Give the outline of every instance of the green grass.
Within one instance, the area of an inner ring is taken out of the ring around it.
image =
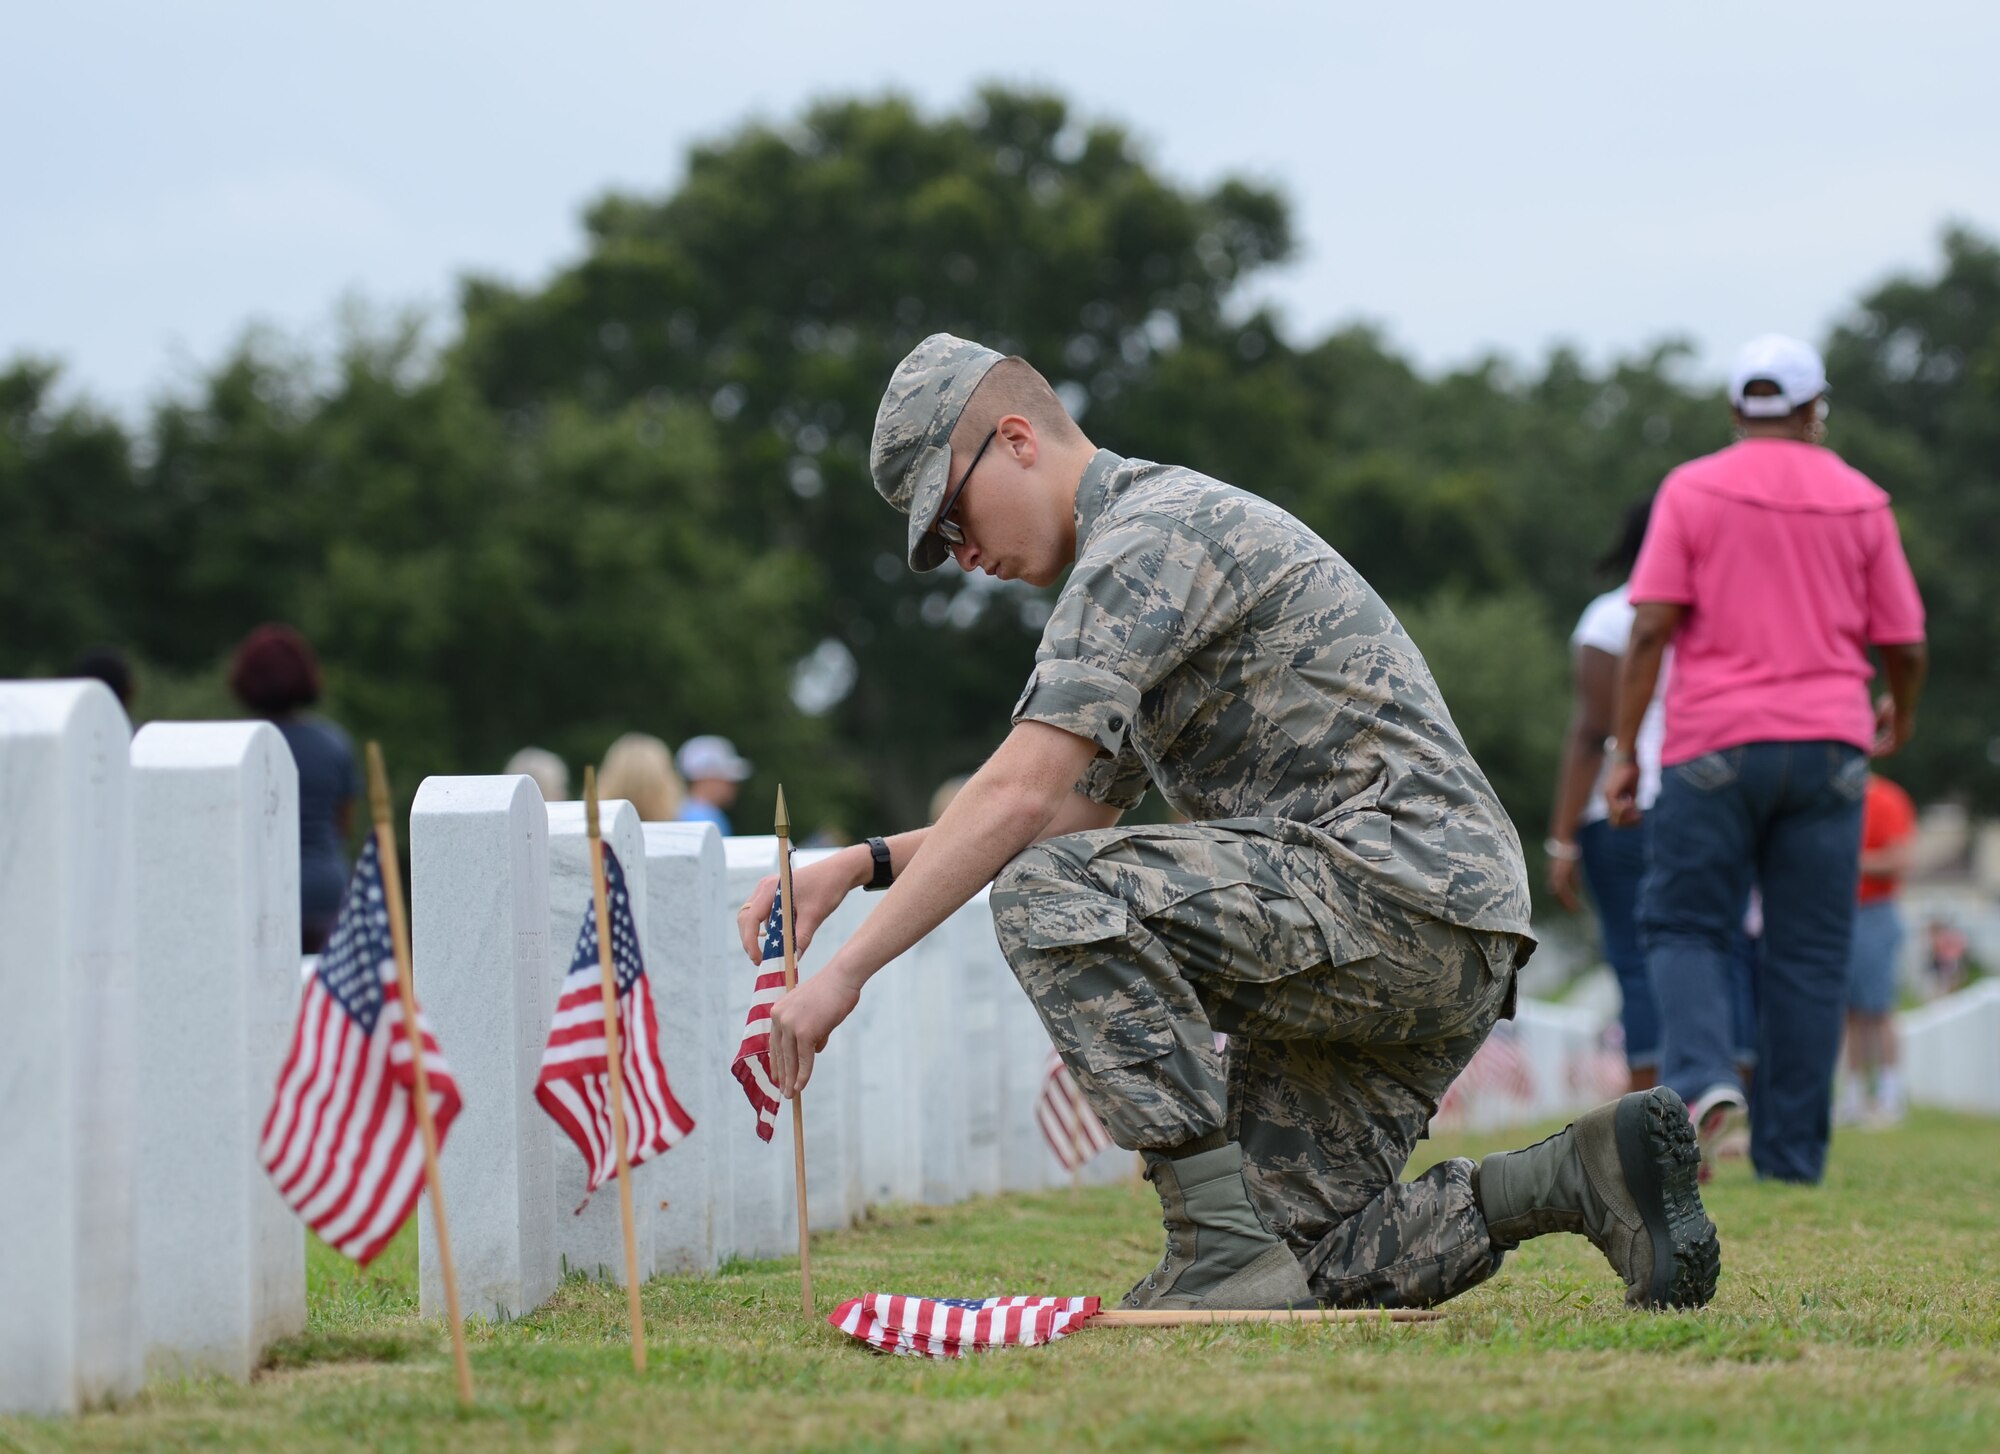
[[[1741,1165],[1725,1166],[1707,1196],[1724,1238],[1723,1282],[1714,1305],[1698,1314],[1632,1315],[1598,1253],[1580,1238],[1546,1238],[1520,1249],[1492,1281],[1451,1304],[1449,1321],[1421,1328],[1086,1330],[1051,1348],[996,1353],[952,1365],[879,1357],[799,1313],[793,1263],[738,1264],[709,1279],[656,1279],[643,1294],[654,1362],[644,1378],[631,1373],[619,1289],[574,1278],[535,1316],[471,1329],[478,1407],[456,1409],[446,1337],[416,1317],[413,1234],[407,1232],[367,1274],[313,1247],[308,1332],[279,1346],[253,1384],[159,1383],[121,1406],[66,1423],[0,1419],[0,1448],[106,1450],[900,1449],[904,1448],[1544,1450],[1990,1448],[2000,1445],[2000,1133],[1991,1122],[1922,1113],[1903,1132],[1842,1135],[1823,1189],[1757,1185]],[[949,1209],[896,1209],[814,1245],[821,1310],[858,1291],[1117,1293],[1158,1255],[1151,1189],[1137,1186],[981,1201]],[[1485,1137],[1421,1147],[1416,1165],[1494,1147]]]

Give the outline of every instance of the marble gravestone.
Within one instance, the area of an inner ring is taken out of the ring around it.
[[[855,1043],[860,1195],[863,1206],[918,1202],[921,1194],[921,1162],[919,1140],[921,1120],[915,989],[920,970],[914,950],[885,965],[869,982],[853,1015],[842,1029]]]
[[[101,682],[0,682],[0,1006],[0,1249],[0,1412],[60,1415],[138,1389],[144,1371],[137,1276],[136,1119],[137,1022],[132,854],[129,826],[130,726],[115,698]]]
[[[860,1065],[864,1052],[850,1018],[831,1035],[827,1047],[816,1055],[812,1080],[805,1097],[809,1212],[812,1230],[836,1230],[851,1225],[865,1207],[860,1170]],[[853,891],[818,930],[808,951],[795,957],[801,982],[810,979],[864,920],[880,896]],[[833,855],[833,849],[799,849],[794,856],[794,872]],[[789,1157],[789,1109],[785,1110],[785,1151]]]
[[[918,1123],[918,1200],[930,1204],[948,1204],[964,1199],[969,1189],[968,1151],[969,1123],[967,1095],[960,1079],[964,1063],[963,1037],[965,986],[955,914],[906,953],[910,975],[905,982],[914,1017],[908,1052],[916,1065],[917,1091],[913,1107]]]
[[[533,1096],[552,1015],[548,813],[532,778],[511,776],[427,777],[414,798],[410,821],[413,973],[420,1003],[461,1089],[462,1107],[439,1156],[463,1312],[499,1320],[533,1311],[553,1293],[559,1281],[554,1160],[573,1149],[551,1137],[553,1125]],[[425,1316],[444,1315],[443,1279],[429,1197],[419,1204],[420,1307]]]
[[[137,955],[138,1008],[145,1028],[139,1057],[138,1162],[140,1284],[149,1371],[249,1379],[269,1343],[305,1329],[305,1231],[257,1159],[263,1124],[291,1043],[300,995],[300,848],[296,767],[282,735],[266,722],[152,723],[131,744]]]
[[[696,1128],[659,1160],[659,1205],[655,1231],[656,1266],[663,1273],[712,1273],[726,1255],[733,1204],[729,1159],[737,1140],[722,1133],[728,1117],[742,1110],[742,1100],[728,1065],[742,1025],[729,1026],[721,962],[734,942],[734,917],[726,912],[723,840],[714,825],[703,823],[643,823],[649,930],[641,949],[653,989],[663,1064],[673,1093]]]
[[[558,1257],[565,1271],[606,1277],[623,1285],[626,1277],[620,1198],[614,1179],[608,1179],[586,1202],[587,1166],[575,1143],[536,1105],[533,1112],[542,1118],[553,1147]],[[570,966],[585,915],[593,911],[593,889],[583,802],[548,804],[549,885],[549,1005],[554,1006]],[[640,816],[628,800],[599,800],[602,837],[617,856],[625,878],[642,949],[650,940],[646,853]],[[656,1272],[655,1226],[663,1157],[658,1156],[631,1169],[638,1276],[643,1283]]]
[[[959,1017],[957,1034],[961,1058],[961,1082],[965,1105],[965,1172],[967,1193],[990,1196],[1002,1190],[1002,1138],[1007,1106],[1004,1101],[1004,1052],[1000,1032],[1000,996],[1017,985],[995,939],[987,893],[984,889],[949,919],[954,970],[959,979]]]

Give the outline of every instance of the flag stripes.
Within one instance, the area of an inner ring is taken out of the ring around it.
[[[535,1098],[579,1148],[588,1166],[587,1196],[617,1173],[597,932],[594,905],[587,906],[569,971],[564,981],[539,1072]],[[628,1165],[637,1165],[672,1147],[693,1129],[694,1123],[674,1097],[660,1056],[655,1005],[641,955],[629,892],[616,853],[606,843],[602,847],[616,995]]]
[[[279,1077],[257,1153],[284,1201],[327,1243],[364,1266],[381,1252],[406,1220],[423,1188],[424,1154],[412,1093],[415,1082],[375,839],[364,845],[330,939],[305,989],[291,1050]],[[459,1089],[420,1010],[418,1024],[437,1139],[441,1147],[460,1106]]]
[[[782,904],[775,899],[760,944],[760,965],[746,1022],[745,1033],[731,1068],[755,1114],[757,1137],[766,1142],[772,1141],[780,1100],[769,1057],[769,1025],[772,1005],[785,993],[783,953]]]
[[[1036,1119],[1048,1144],[1065,1171],[1073,1173],[1114,1143],[1086,1102],[1071,1073],[1058,1052],[1051,1050],[1036,1108]]]
[[[1069,1298],[1010,1296],[981,1299],[934,1299],[871,1293],[842,1303],[827,1319],[832,1326],[882,1352],[939,1359],[958,1358],[969,1352],[1007,1346],[1033,1346],[1050,1343],[1074,1331],[1101,1309],[1098,1297]]]

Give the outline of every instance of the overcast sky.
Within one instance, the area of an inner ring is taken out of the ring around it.
[[[1054,87],[1089,115],[1127,123],[1169,176],[1203,186],[1232,171],[1277,184],[1293,203],[1301,256],[1265,286],[1300,339],[1350,319],[1371,319],[1427,366],[1452,365],[1492,349],[1530,358],[1564,339],[1599,357],[1683,333],[1715,371],[1744,336],[1774,328],[1816,338],[1864,286],[1896,270],[1932,266],[1940,226],[1958,218],[2000,237],[2000,5],[1909,0],[1787,8],[1679,3],[1650,18],[1604,3],[1387,7],[1237,3],[735,3],[400,4],[78,3],[10,6],[0,24],[0,361],[27,350],[64,360],[73,386],[126,410],[189,380],[254,320],[323,340],[342,297],[444,311],[465,269],[534,281],[579,251],[579,208],[609,186],[660,193],[677,181],[686,147],[755,117],[782,119],[812,96],[900,90],[942,112],[987,79]]]

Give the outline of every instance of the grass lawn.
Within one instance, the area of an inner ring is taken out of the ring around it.
[[[280,1346],[253,1384],[157,1383],[127,1404],[66,1423],[0,1419],[0,1449],[448,1450],[1033,1448],[1524,1449],[1993,1449],[2000,1441],[2000,1126],[1929,1112],[1899,1132],[1842,1134],[1826,1186],[1812,1190],[1756,1184],[1742,1165],[1725,1166],[1706,1196],[1723,1235],[1723,1278],[1715,1304],[1698,1314],[1631,1314],[1599,1253],[1580,1238],[1550,1237],[1521,1248],[1491,1282],[1451,1304],[1448,1322],[1408,1328],[1085,1330],[1050,1348],[999,1352],[952,1365],[881,1357],[798,1313],[794,1263],[737,1264],[712,1279],[657,1279],[644,1293],[654,1363],[644,1379],[631,1373],[619,1290],[576,1279],[534,1317],[471,1330],[478,1408],[456,1409],[446,1337],[416,1318],[413,1228],[365,1275],[315,1244],[310,1262],[310,1330]],[[814,1245],[822,1312],[862,1290],[978,1296],[1013,1290],[1116,1296],[1159,1255],[1151,1188],[1132,1186],[891,1211]],[[1422,1146],[1415,1164],[1495,1148],[1490,1137]]]

